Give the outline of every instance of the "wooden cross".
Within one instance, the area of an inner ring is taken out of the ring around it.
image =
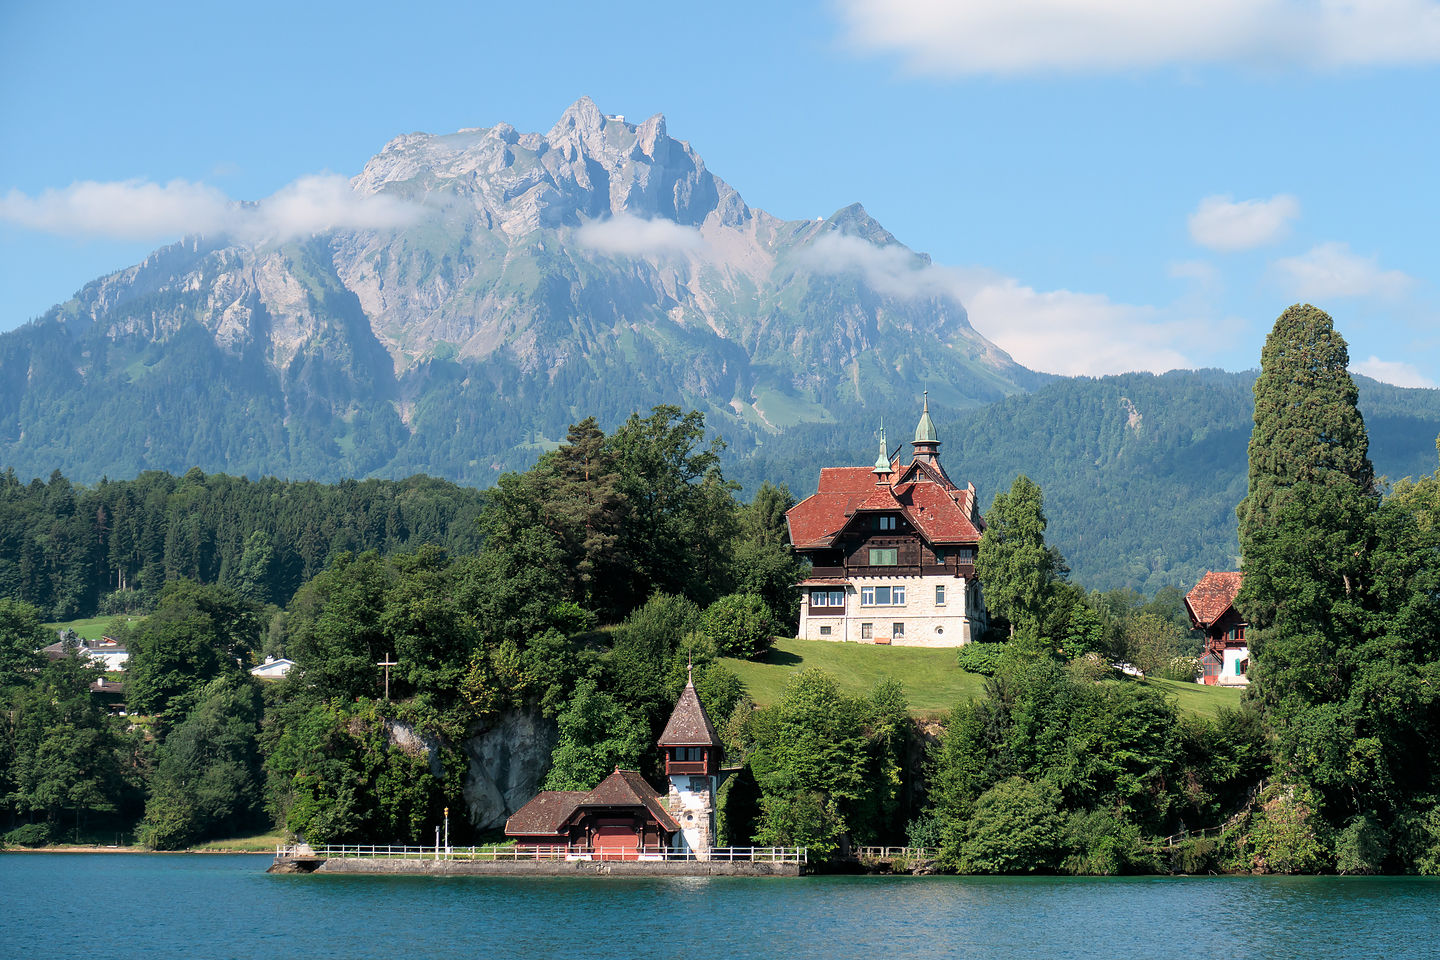
[[[389,692],[390,668],[398,665],[398,661],[390,659],[391,655],[387,654],[387,658],[377,662],[377,666],[384,668],[385,699],[389,701]]]

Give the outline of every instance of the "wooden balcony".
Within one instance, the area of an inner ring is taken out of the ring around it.
[[[666,767],[666,775],[707,775],[709,772],[707,763],[703,760],[695,761],[683,761],[667,760]]]

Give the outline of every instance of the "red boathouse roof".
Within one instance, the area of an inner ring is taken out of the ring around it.
[[[511,836],[537,837],[544,836],[564,836],[574,816],[587,808],[643,807],[651,818],[667,833],[677,833],[681,828],[664,807],[658,794],[638,771],[622,770],[617,768],[591,791],[542,791],[513,814],[506,822],[505,833]]]

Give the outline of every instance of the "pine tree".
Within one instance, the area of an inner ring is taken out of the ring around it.
[[[986,604],[990,614],[1010,622],[1012,637],[1018,629],[1038,637],[1055,584],[1064,571],[1064,565],[1058,554],[1046,545],[1044,535],[1047,524],[1040,487],[1022,473],[1015,479],[1009,492],[998,495],[985,517],[987,526],[977,551],[976,574],[984,588]]]

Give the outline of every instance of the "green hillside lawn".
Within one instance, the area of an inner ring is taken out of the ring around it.
[[[727,658],[723,662],[743,681],[751,698],[761,707],[771,705],[783,696],[788,679],[801,669],[819,668],[834,676],[844,693],[866,696],[881,676],[890,676],[903,683],[912,714],[933,718],[950,710],[957,704],[983,695],[985,677],[960,670],[955,663],[955,648],[900,647],[785,638],[779,640],[759,662]],[[1143,682],[1174,696],[1180,710],[1212,717],[1221,706],[1237,707],[1241,691],[1189,683],[1152,679]]]
[[[47,628],[58,631],[64,628],[69,628],[75,631],[81,638],[89,640],[98,640],[106,633],[117,618],[113,616],[100,617],[43,624]],[[135,620],[139,617],[125,617],[126,620]]]

